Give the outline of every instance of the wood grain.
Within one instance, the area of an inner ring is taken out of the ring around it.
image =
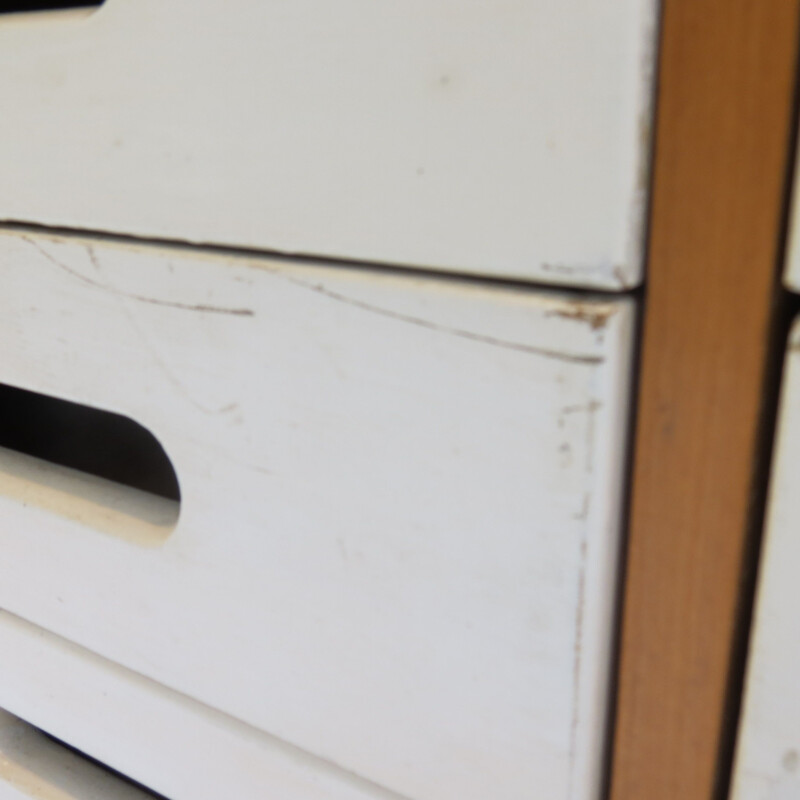
[[[714,796],[752,493],[759,434],[790,137],[796,59],[798,0],[666,0],[663,12],[649,267],[634,459],[630,537],[624,598],[617,714],[611,774],[611,800],[707,800]]]

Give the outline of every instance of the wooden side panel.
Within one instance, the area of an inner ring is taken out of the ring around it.
[[[780,229],[795,69],[798,2],[794,0],[671,0],[664,5],[648,292],[645,320],[620,671],[620,679],[611,794],[613,800],[708,800],[713,794],[749,510]]]

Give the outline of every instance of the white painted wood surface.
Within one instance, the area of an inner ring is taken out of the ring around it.
[[[500,276],[562,284],[616,288],[638,284],[641,277],[653,82],[656,0],[545,0],[373,2],[369,0],[237,0],[109,0],[90,18],[40,14],[0,19],[0,107],[11,110],[0,122],[0,219]]]
[[[145,780],[149,788],[173,800],[262,800],[266,797],[284,800],[399,800],[396,794],[384,791],[347,771],[292,746],[64,640],[4,611],[0,613],[0,700],[6,708],[22,713],[29,722],[67,741],[125,775]],[[39,767],[36,753],[27,766],[36,775],[48,769],[47,760]]]
[[[32,505],[91,527],[145,546],[161,545],[173,530],[178,520],[179,506],[177,502],[18,452],[0,447],[0,495],[14,497],[26,505]],[[13,419],[6,422],[13,425]]]
[[[794,323],[787,351],[766,522],[759,574],[756,606],[748,659],[745,695],[737,749],[732,800],[794,800],[800,796],[800,618],[798,614],[798,569],[800,565],[800,496],[797,491],[800,480],[800,324],[800,319]]]
[[[135,787],[49,739],[38,730],[0,709],[0,800],[148,800],[152,795]],[[8,654],[4,652],[3,660],[8,660]]]
[[[24,506],[15,491],[0,499],[0,607],[396,794],[415,800],[522,800],[535,796],[582,800],[596,797],[603,742],[627,418],[633,304],[628,298],[595,301],[463,281],[239,257],[220,258],[193,251],[5,233],[0,238],[4,290],[0,298],[1,382],[126,414],[150,429],[162,441],[176,468],[183,499],[178,526],[160,547],[144,546],[82,519],[56,514],[51,502]]]

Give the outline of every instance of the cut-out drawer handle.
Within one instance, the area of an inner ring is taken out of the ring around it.
[[[175,527],[179,515],[180,491],[174,468],[163,447],[151,432],[129,418],[110,412],[10,386],[0,384],[0,495],[55,513],[101,531],[144,545],[161,544]]]
[[[94,9],[102,4],[105,0],[0,0],[0,15],[34,12],[53,11],[63,12],[68,11],[83,15],[91,13]]]

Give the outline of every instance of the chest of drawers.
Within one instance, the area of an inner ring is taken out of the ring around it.
[[[623,292],[642,282],[656,10],[652,0],[377,5],[363,2],[238,3],[108,0],[99,10],[0,18],[0,105],[15,110],[0,130],[0,221],[2,385],[132,419],[156,438],[174,469],[181,496],[168,499],[7,447],[0,451],[0,642],[0,706],[9,714],[8,731],[33,724],[172,800],[225,797],[294,800],[524,800],[593,800],[602,791],[637,301]]]

